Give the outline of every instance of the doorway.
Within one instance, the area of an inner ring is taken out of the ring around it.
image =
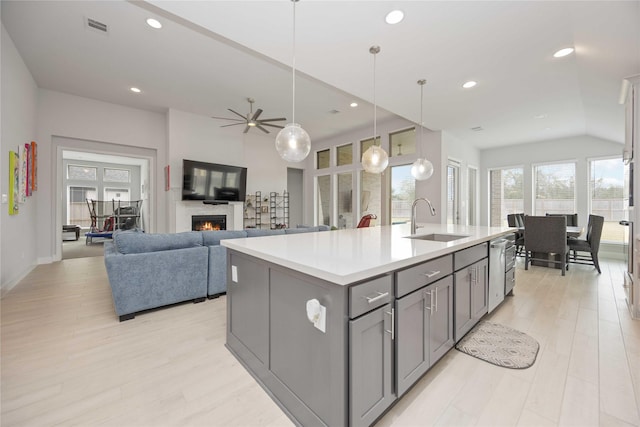
[[[452,160],[449,160],[447,167],[447,224],[460,224],[460,163]]]

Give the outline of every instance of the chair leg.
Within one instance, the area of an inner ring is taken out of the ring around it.
[[[591,255],[594,265],[596,268],[599,274],[601,274],[601,270],[599,264],[598,258],[598,254],[596,253],[591,253]]]
[[[529,252],[527,251],[525,251],[525,270],[528,270],[529,260]]]

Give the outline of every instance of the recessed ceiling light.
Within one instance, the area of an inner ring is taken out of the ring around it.
[[[350,105],[350,107],[354,108],[358,106],[358,103],[356,102],[352,102]]]
[[[131,87],[130,90],[135,93],[141,93],[141,90],[139,88],[135,87]]]
[[[556,58],[564,57],[574,52],[574,48],[570,47],[568,48],[564,48],[559,50],[552,55]]]
[[[464,88],[471,88],[475,86],[476,86],[477,82],[473,81],[467,81],[461,86]]]
[[[162,28],[162,24],[157,20],[153,18],[148,18],[146,21],[148,25],[155,29],[159,29]]]
[[[400,10],[393,10],[387,14],[385,18],[385,22],[392,25],[398,23],[402,21],[404,17],[404,13]]]

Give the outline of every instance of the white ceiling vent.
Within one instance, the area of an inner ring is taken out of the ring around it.
[[[483,131],[484,129],[480,126],[475,126],[477,127],[472,127],[471,130],[475,132]]]
[[[108,32],[108,28],[106,24],[90,18],[87,18],[86,23],[87,27],[91,29],[106,33]]]
[[[331,114],[338,114],[342,112],[336,109],[333,109],[328,112]]]

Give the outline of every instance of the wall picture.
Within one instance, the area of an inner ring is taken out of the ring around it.
[[[37,143],[33,140],[30,145],[31,147],[31,153],[30,157],[31,167],[29,168],[30,172],[30,180],[31,190],[36,192],[37,188]]]
[[[18,150],[19,154],[19,162],[20,172],[19,179],[20,177],[19,186],[19,203],[26,203],[27,191],[27,162],[25,146],[21,145]]]
[[[14,215],[18,214],[19,210],[19,204],[18,206],[19,196],[20,166],[20,161],[19,154],[13,151],[9,151],[9,156],[9,214]]]
[[[32,166],[31,155],[31,144],[24,144],[24,149],[26,166],[25,185],[25,193],[28,198],[32,195],[31,170]]]

